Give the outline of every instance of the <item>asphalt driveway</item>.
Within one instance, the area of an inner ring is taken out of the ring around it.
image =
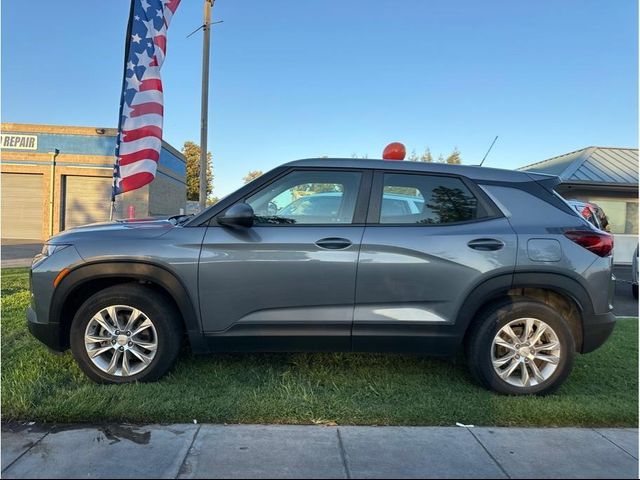
[[[31,262],[34,256],[40,252],[42,248],[42,243],[36,240],[30,240],[26,239],[22,240],[18,239],[2,239],[0,248],[1,254],[1,264],[2,268],[9,267],[27,267],[31,265]]]

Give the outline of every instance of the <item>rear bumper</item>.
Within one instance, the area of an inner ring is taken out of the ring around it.
[[[583,340],[581,353],[588,353],[594,351],[605,343],[615,328],[616,318],[612,312],[608,312],[608,313],[596,315],[591,315],[588,319],[584,318],[583,329]]]
[[[33,308],[29,306],[26,313],[27,319],[27,325],[29,330],[32,335],[51,349],[58,352],[66,350],[66,348],[61,341],[59,325],[56,323],[38,323],[36,313]]]

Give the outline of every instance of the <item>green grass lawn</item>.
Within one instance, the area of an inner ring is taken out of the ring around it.
[[[543,398],[498,397],[472,383],[462,357],[455,363],[412,355],[372,354],[223,354],[198,357],[183,353],[176,367],[160,383],[117,386],[99,386],[87,380],[76,366],[70,354],[53,355],[27,332],[24,312],[29,300],[26,269],[3,269],[2,274],[2,416],[4,420],[31,420],[49,422],[192,422],[239,423],[285,423],[296,424],[327,423],[373,425],[452,425],[456,422],[479,425],[510,426],[638,426],[638,319],[622,319],[606,345],[594,353],[577,358],[573,373],[557,394]]]

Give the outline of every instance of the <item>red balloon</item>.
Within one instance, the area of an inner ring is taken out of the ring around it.
[[[383,159],[388,160],[400,161],[404,160],[406,154],[406,150],[405,146],[401,143],[397,142],[389,143],[385,148],[383,152]]]

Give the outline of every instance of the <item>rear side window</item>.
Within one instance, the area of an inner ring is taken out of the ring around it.
[[[469,221],[485,217],[484,209],[480,208],[477,199],[460,178],[430,175],[384,173],[383,196],[380,219],[380,224],[413,224],[436,225]],[[399,197],[415,206],[412,213],[400,213],[395,209],[385,208],[385,197]]]

